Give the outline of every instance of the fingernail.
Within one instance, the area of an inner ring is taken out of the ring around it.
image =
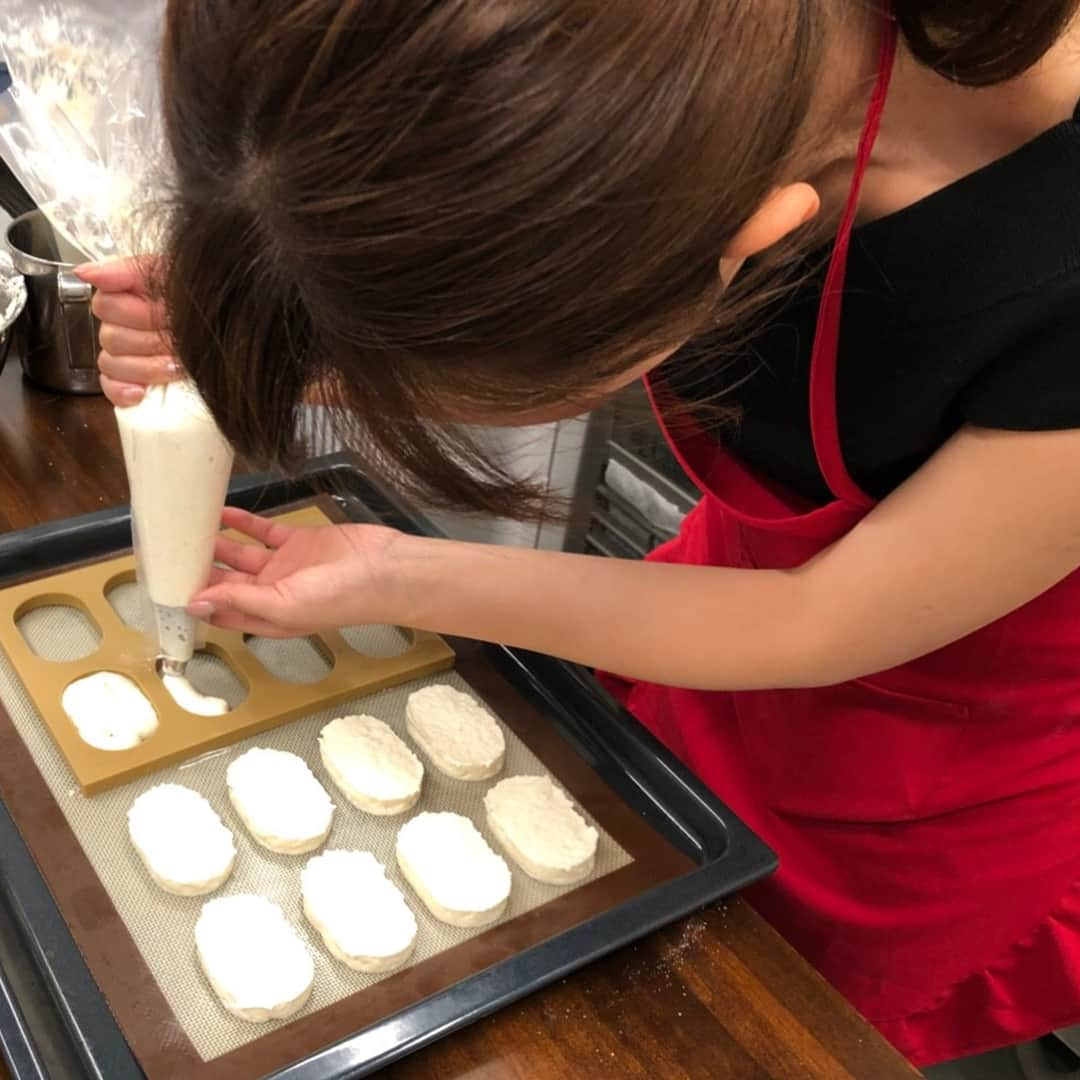
[[[97,268],[95,264],[91,263],[87,263],[75,267],[73,272],[80,277],[86,277],[95,275]]]
[[[138,388],[127,388],[119,392],[119,396],[122,404],[130,406],[139,404],[143,399],[145,395],[144,391]]]
[[[215,614],[216,610],[215,605],[206,601],[199,601],[191,603],[187,610],[192,617],[200,619],[209,619]]]
[[[177,362],[171,362],[166,365],[166,371],[171,375],[177,375],[182,374],[184,370],[182,365]]]

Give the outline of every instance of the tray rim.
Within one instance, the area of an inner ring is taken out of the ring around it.
[[[696,868],[468,978],[269,1076],[265,1080],[323,1080],[328,1077],[365,1077],[647,934],[739,890],[776,870],[777,856],[661,744],[608,696],[584,669],[547,657],[487,644],[482,650],[499,674],[555,724],[559,733],[646,822],[695,863]],[[0,891],[39,975],[89,1076],[119,1080],[144,1077],[4,803],[0,802]],[[328,494],[355,520],[382,521],[411,532],[440,533],[423,515],[415,514],[363,475],[353,457],[340,454],[314,460],[298,479],[262,474],[239,478],[230,488],[229,502],[252,510],[276,508],[316,494]],[[76,548],[81,559],[97,558],[130,545],[130,514],[126,506],[0,536],[0,584],[72,562]],[[27,1019],[2,1006],[5,999],[17,1004],[6,974],[0,971],[0,1045],[16,1080],[39,1074],[24,1065],[38,1056]],[[662,796],[652,785],[670,788]],[[386,1039],[391,1024],[397,1037]]]

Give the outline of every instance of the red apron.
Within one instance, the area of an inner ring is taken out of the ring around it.
[[[780,872],[748,893],[755,906],[900,1049],[921,1065],[1034,1037],[1080,1020],[1080,573],[1016,612],[938,652],[879,675],[823,689],[712,693],[609,680],[631,710],[780,853]],[[896,35],[890,22],[851,194],[824,292],[812,364],[810,405],[815,453],[835,500],[816,509],[753,472],[683,420],[667,439],[704,496],[677,539],[653,554],[656,561],[747,568],[790,568],[804,563],[855,527],[874,504],[848,476],[839,439],[835,393],[840,302],[847,247],[861,183],[887,93]]]

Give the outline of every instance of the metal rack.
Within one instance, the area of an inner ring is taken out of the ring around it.
[[[639,386],[621,394],[606,419],[605,464],[593,487],[584,539],[584,552],[617,558],[640,559],[676,535],[679,520],[696,504],[698,495],[669,449]],[[621,491],[615,477],[620,475],[628,482]],[[660,505],[666,509],[662,515],[651,511]],[[633,488],[637,498],[632,497],[626,486]]]
[[[604,479],[597,486],[585,541],[585,553],[620,558],[640,559],[675,536],[676,530],[651,518]],[[651,464],[613,440],[608,440],[608,461],[618,463],[636,479],[649,487],[684,514],[692,508],[695,499],[687,491],[672,482]]]

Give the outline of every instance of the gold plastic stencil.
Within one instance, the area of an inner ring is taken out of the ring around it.
[[[224,717],[199,717],[182,710],[165,690],[147,653],[145,635],[122,619],[109,600],[110,594],[135,580],[135,563],[132,555],[90,565],[0,591],[0,645],[21,680],[32,703],[86,794],[97,793],[173,764],[347,701],[453,667],[454,652],[438,635],[406,631],[412,642],[400,656],[373,656],[360,654],[339,633],[320,633],[309,640],[330,670],[315,682],[301,683],[276,678],[257,658],[257,642],[246,643],[242,635],[210,629],[204,651],[228,667],[243,688],[244,698]],[[159,729],[136,748],[119,751],[103,751],[85,743],[61,705],[65,689],[76,680],[105,670],[131,678],[151,702],[157,714]],[[100,643],[95,651],[78,660],[52,661],[33,651],[18,625],[30,612],[56,607],[76,610],[92,623]],[[281,521],[296,525],[328,525],[331,520],[316,506],[278,516]]]

